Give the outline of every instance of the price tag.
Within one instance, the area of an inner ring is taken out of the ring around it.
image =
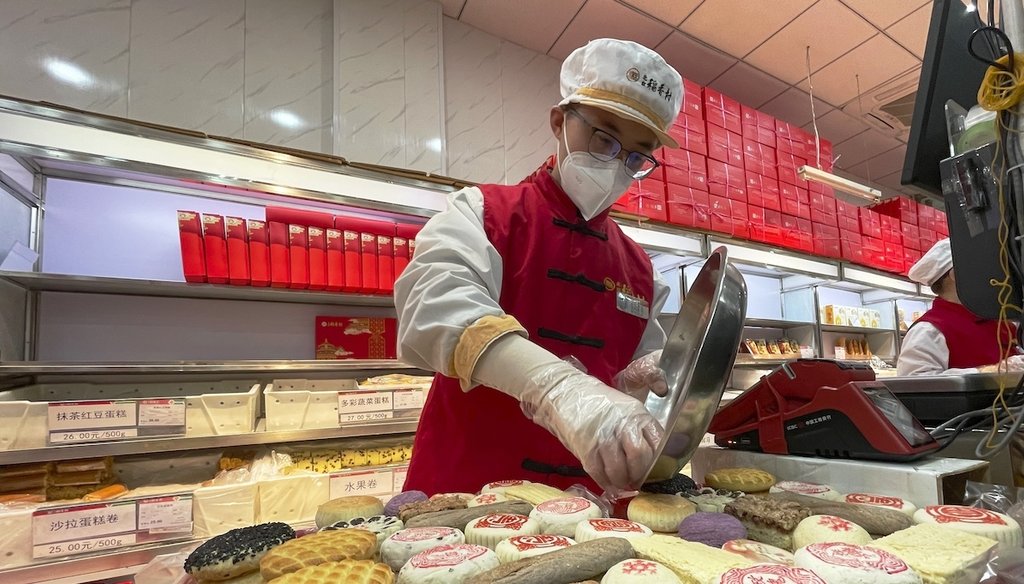
[[[137,508],[135,500],[108,504],[82,505],[34,511],[32,518],[33,557],[38,558],[91,552],[134,543],[137,524]]]
[[[170,399],[69,402],[53,402],[48,404],[48,439],[50,444],[63,444],[108,441],[113,441],[146,437],[183,435],[185,431],[185,400],[181,398]]]
[[[338,405],[339,425],[391,419],[394,415],[393,391],[368,391],[366,392],[338,392]]]
[[[49,438],[50,444],[61,444],[91,442],[112,441],[130,439],[138,437],[138,430],[135,428],[114,428],[116,429],[96,430],[64,431],[51,432]]]
[[[404,491],[404,484],[405,484],[408,471],[408,466],[397,468],[393,470],[393,484],[392,493],[400,493]]]
[[[193,498],[189,494],[138,500],[138,530],[153,533],[172,533],[191,532],[192,524]]]
[[[158,400],[139,400],[138,405],[139,426],[174,427],[184,427],[186,422],[185,403],[184,399],[162,399]]]
[[[423,409],[425,402],[426,392],[420,389],[405,389],[394,391],[394,410]]]
[[[392,469],[383,470],[337,473],[330,475],[329,484],[330,495],[332,499],[344,496],[355,495],[380,496],[390,495],[394,492],[394,473]]]
[[[48,404],[48,428],[51,432],[66,430],[89,430],[107,428],[119,428],[137,426],[136,404],[132,401],[89,401],[87,402],[54,402]]]
[[[846,351],[844,347],[837,346],[834,348],[835,356],[835,360],[844,360],[847,358]]]

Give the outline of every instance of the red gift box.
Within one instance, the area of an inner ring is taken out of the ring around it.
[[[684,78],[683,83],[683,100],[681,108],[680,115],[688,115],[697,117],[703,119],[703,87],[695,82]]]
[[[327,286],[327,259],[326,236],[325,228],[315,226],[311,226],[307,228],[308,236],[308,265],[309,289],[314,290],[324,290]]]
[[[872,206],[871,208],[879,213],[900,219],[902,223],[907,223],[913,225],[919,225],[918,210],[918,203],[908,197],[898,196],[879,203]]]
[[[811,218],[810,200],[809,191],[790,184],[780,182],[780,200],[782,213],[810,220]]]
[[[884,215],[880,215],[882,222],[882,238],[884,242],[902,243],[902,232],[900,219]]]
[[[247,230],[245,220],[237,217],[225,217],[226,237],[229,274],[229,283],[233,285],[248,286],[250,282]]]
[[[667,221],[667,213],[665,205],[665,183],[660,181],[648,178],[633,184],[613,205],[614,210],[631,215],[662,221]]]
[[[331,228],[325,230],[326,258],[327,279],[326,286],[326,290],[331,291],[340,291],[344,288],[345,278],[344,253],[344,236],[341,230]]]
[[[206,269],[206,278],[209,283],[223,284],[227,283],[229,279],[227,248],[224,223],[224,218],[219,215],[202,213],[203,241],[204,257]]]
[[[200,214],[193,211],[178,210],[177,215],[179,228],[180,248],[182,258],[183,274],[186,282],[200,283],[206,281],[206,273],[203,243],[203,229]]]
[[[901,228],[903,239],[903,243],[905,247],[916,250],[920,250],[920,231],[918,226],[907,222],[901,222]]]
[[[393,318],[317,316],[315,322],[315,333],[314,346],[316,359],[397,359],[397,322]]]
[[[271,276],[269,242],[267,222],[260,220],[249,219],[247,223],[247,236],[249,247],[250,273],[250,285],[256,287],[266,287],[270,285]]]
[[[266,206],[266,221],[305,226],[315,226],[323,228],[333,227],[333,216],[328,213],[298,209],[284,207]]]
[[[404,270],[412,258],[415,247],[415,239],[422,226],[418,225],[404,224],[398,224],[396,227],[395,252],[395,272],[396,280]]]
[[[832,226],[815,223],[812,225],[813,245],[813,253],[822,256],[832,258],[842,258],[840,241],[839,228]]]
[[[358,260],[353,260],[358,268],[358,291],[372,294],[382,292],[382,286],[388,286],[389,280],[393,279],[393,256],[389,254],[382,263],[379,258],[380,243],[377,236],[383,236],[389,240],[385,244],[390,244],[390,238],[395,234],[395,225],[390,222],[356,218],[338,215],[335,219],[336,227],[343,230],[345,234],[346,246],[345,262],[346,266],[346,288],[352,287],[350,280],[355,273],[349,262],[351,255],[349,234],[358,233],[357,245],[353,243],[353,247],[358,249]]]
[[[864,235],[862,239],[863,258],[862,265],[875,269],[885,269],[886,264],[884,243],[880,238]]]
[[[781,211],[780,189],[778,181],[772,178],[763,176],[748,171],[745,173],[746,181],[746,188],[748,204],[778,211]]]
[[[898,242],[884,242],[884,269],[893,273],[903,273],[905,270],[905,262],[903,248],[902,244]]]
[[[669,222],[680,226],[706,230],[710,230],[711,226],[709,211],[710,211],[710,196],[708,192],[691,188],[672,185],[668,190],[666,196],[666,205]]]
[[[742,134],[742,111],[739,102],[713,89],[705,87],[703,90],[704,94],[704,118],[710,123],[738,134]]]
[[[800,168],[806,164],[806,160],[796,155],[778,150],[777,152],[779,181],[805,188],[809,188],[808,182],[800,178],[798,174]]]
[[[935,230],[940,238],[948,236],[948,226],[947,213],[937,209],[934,212],[933,230]]]
[[[730,131],[724,128],[709,124],[707,128],[708,158],[743,168],[744,162],[744,148],[741,134]]]
[[[689,151],[678,149],[674,149],[666,152],[664,159],[664,179],[666,183],[674,184],[704,190],[708,190],[707,179],[707,166],[706,157]]]
[[[288,287],[294,289],[306,289],[309,285],[308,235],[308,228],[304,225],[298,225],[288,224],[289,242],[288,247],[289,255],[290,275]]]
[[[844,231],[860,233],[859,207],[841,200],[836,199],[836,213],[839,228]]]
[[[774,149],[776,144],[775,119],[770,115],[747,106],[741,106],[741,114],[742,134],[745,139],[749,139]]]
[[[749,228],[747,207],[745,203],[723,197],[711,195],[710,200],[711,205],[710,210],[711,230],[739,239],[745,239],[749,237]]]
[[[937,242],[939,238],[936,232],[933,230],[921,227],[919,228],[920,238],[920,243],[921,251],[926,252],[930,250],[933,245]]]
[[[839,236],[840,234],[841,256],[844,259],[858,264],[863,263],[864,259],[862,246],[863,240],[863,236],[857,231],[848,231],[840,229]]]
[[[275,221],[267,221],[269,247],[271,287],[288,287],[290,279],[289,250],[289,237],[287,224]]]
[[[777,178],[777,158],[775,149],[750,139],[743,138],[743,156],[745,169],[766,176]]]
[[[911,269],[916,262],[920,260],[923,255],[921,251],[903,247],[904,265],[904,274]]]
[[[703,156],[707,156],[708,150],[705,123],[703,118],[682,114],[677,117],[675,122],[669,131],[670,136],[676,139],[682,149],[699,154]]]
[[[376,235],[377,247],[378,271],[378,277],[379,291],[388,294],[392,294],[394,290],[395,275],[394,264],[394,223],[388,229],[391,233],[379,234]]]
[[[881,240],[882,236],[882,227],[881,216],[870,209],[866,208],[859,208],[860,230],[864,236]]]
[[[708,190],[712,195],[721,196],[741,202],[746,202],[746,179],[744,170],[740,167],[729,165],[717,160],[708,160]]]

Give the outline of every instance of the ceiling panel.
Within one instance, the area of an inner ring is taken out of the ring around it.
[[[817,123],[818,131],[822,138],[829,140],[834,144],[840,143],[868,129],[867,125],[856,118],[847,114],[840,110],[834,109],[823,115],[819,113],[817,117]],[[813,133],[813,124],[809,122],[802,127],[806,130]]]
[[[900,178],[903,170],[897,170],[897,171],[875,180],[875,182],[883,187],[896,191],[900,191],[903,187],[900,183]]]
[[[705,85],[721,75],[738,61],[734,58],[730,57],[682,33],[675,31],[663,42],[654,49],[684,77],[701,84]]]
[[[839,144],[834,146],[834,154],[837,159],[836,166],[843,169],[848,169],[868,160],[902,145],[900,141],[877,131],[870,129]]]
[[[906,146],[901,146],[873,157],[863,162],[845,168],[846,172],[869,181],[873,180],[877,181],[879,177],[884,177],[901,171],[906,151]]]
[[[815,0],[776,0],[769,2],[751,2],[747,0],[713,0],[705,2],[685,20],[680,29],[736,57],[745,56],[811,6]]]
[[[579,11],[585,0],[562,0],[558,2],[547,0],[518,0],[514,2],[495,2],[491,0],[468,0],[459,20],[465,23],[496,36],[534,50],[543,54],[547,52]]]
[[[725,94],[747,105],[758,108],[775,97],[789,89],[789,85],[743,62],[739,62],[712,82],[711,86]]]
[[[806,92],[795,88],[791,88],[762,106],[759,109],[784,121],[801,126],[811,121],[812,117],[810,97]],[[816,97],[814,107],[816,116],[822,116],[830,112],[833,108]]]
[[[631,5],[656,18],[677,27],[696,8],[700,5],[702,0],[620,0],[625,3]]]
[[[919,65],[917,58],[884,35],[879,34],[812,75],[812,80],[816,96],[833,105],[840,107],[857,98],[858,76],[861,95]],[[806,80],[797,85],[803,89],[807,89],[808,85]],[[816,55],[812,48],[812,66]]]
[[[440,0],[443,10],[444,15],[458,19],[461,12],[468,0]]]
[[[931,18],[932,7],[930,3],[923,6],[885,30],[888,35],[919,58],[923,59],[929,26]]]
[[[931,4],[926,0],[840,0],[846,5],[880,29],[884,29],[925,4]]]
[[[655,47],[660,43],[672,32],[673,28],[614,0],[588,0],[548,53],[558,59],[563,59],[572,51],[593,39],[607,37],[631,40],[649,47]],[[507,2],[511,6],[518,6],[518,3]]]
[[[806,77],[806,47],[811,46],[812,65],[817,68],[824,66],[870,38],[877,30],[837,0],[820,0],[752,52],[745,61],[789,83],[796,84]],[[745,19],[738,14],[734,15],[737,20]]]

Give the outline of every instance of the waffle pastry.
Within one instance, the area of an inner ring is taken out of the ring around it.
[[[269,581],[289,573],[296,572],[304,568],[329,562],[336,562],[349,559],[357,560],[372,559],[377,551],[377,536],[369,531],[357,529],[340,530],[319,532],[286,542],[274,548],[260,560],[260,571],[264,579]]]
[[[304,568],[296,572],[290,573],[272,580],[270,584],[332,584],[341,582],[353,584],[394,584],[395,578],[389,566],[369,560],[344,560],[339,562],[329,562]]]
[[[775,484],[776,480],[774,476],[762,470],[750,468],[726,468],[707,473],[704,478],[705,484],[710,487],[732,491],[740,491],[746,493],[758,493],[767,491]]]
[[[535,506],[547,501],[554,499],[563,498],[567,496],[565,492],[550,486],[537,483],[528,483],[528,484],[510,487],[505,492],[506,496],[512,499],[517,499],[525,501]]]

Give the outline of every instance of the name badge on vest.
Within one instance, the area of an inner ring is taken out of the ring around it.
[[[648,319],[650,312],[649,306],[647,302],[638,298],[627,294],[620,290],[616,294],[616,303],[617,309],[628,314],[644,319]]]

